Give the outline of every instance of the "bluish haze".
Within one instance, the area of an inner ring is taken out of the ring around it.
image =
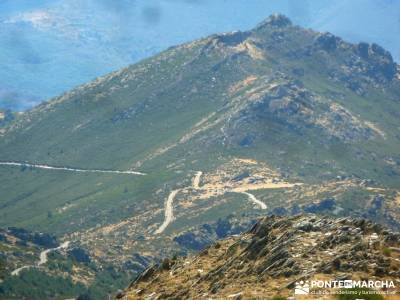
[[[397,61],[400,57],[400,1],[353,0],[319,1],[216,0],[57,0],[50,1],[38,0],[2,0],[0,6],[0,108],[10,108],[14,110],[23,110],[66,91],[75,86],[154,54],[170,46],[218,32],[249,29],[274,12],[280,12],[290,17],[294,23],[321,31],[329,31],[355,43],[359,41],[376,42],[391,51]]]

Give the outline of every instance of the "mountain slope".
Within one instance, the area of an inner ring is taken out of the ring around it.
[[[387,52],[375,45],[350,45],[328,34],[319,34],[289,25],[289,21],[281,17],[275,17],[250,32],[240,32],[212,37],[173,48],[153,58],[107,76],[59,97],[30,111],[6,130],[0,141],[1,161],[18,161],[88,169],[126,169],[137,168],[151,174],[145,178],[112,178],[124,185],[133,184],[142,185],[142,181],[157,185],[153,177],[165,176],[174,180],[182,180],[189,169],[196,170],[198,166],[214,168],[222,162],[210,157],[223,157],[227,154],[242,155],[266,162],[292,176],[301,176],[308,181],[320,180],[323,171],[328,179],[341,175],[354,175],[363,179],[372,179],[393,187],[398,186],[398,154],[399,144],[397,115],[399,86],[397,66]],[[12,190],[4,197],[18,199],[20,204],[37,196],[49,200],[49,190],[30,188],[29,178],[16,173],[29,192]],[[76,175],[56,174],[66,178],[53,184],[55,190],[62,190],[69,186],[91,185],[94,192],[80,193],[72,198],[89,198],[96,190],[91,175],[84,184]],[[180,159],[186,160],[181,174],[169,171],[166,166]],[[104,188],[115,200],[122,197],[109,186]],[[44,183],[48,182],[48,172],[35,171]],[[191,159],[200,161],[190,165]]]
[[[137,254],[155,259],[177,251],[189,251],[178,244],[179,237],[186,232],[227,217],[251,220],[263,213],[291,214],[301,212],[363,216],[395,228],[399,227],[400,156],[399,111],[400,82],[399,67],[388,52],[375,44],[350,44],[328,33],[320,33],[294,26],[285,16],[273,15],[251,31],[215,35],[170,49],[156,56],[103,77],[60,96],[25,113],[2,129],[0,139],[0,179],[2,183],[2,194],[0,200],[0,226],[16,226],[56,234],[61,241],[73,241],[89,251],[93,263],[122,267],[137,261]],[[131,170],[143,172],[147,175],[73,172],[74,170]]]

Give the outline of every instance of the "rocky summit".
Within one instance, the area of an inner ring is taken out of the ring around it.
[[[248,232],[221,241],[203,250],[199,255],[178,259],[165,259],[161,264],[150,267],[137,278],[126,291],[119,294],[116,299],[132,300],[137,299],[285,299],[293,296],[296,286],[300,282],[338,282],[342,280],[393,282],[395,289],[387,287],[386,293],[400,290],[400,234],[389,231],[383,227],[363,219],[318,217],[313,215],[299,216],[290,217],[266,217],[257,222]],[[338,299],[334,296],[315,296],[315,298]],[[310,290],[316,292],[323,290],[320,285]],[[297,299],[303,299],[297,295]]]

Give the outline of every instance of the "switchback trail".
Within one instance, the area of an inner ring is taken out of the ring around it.
[[[67,241],[55,248],[48,249],[41,252],[39,256],[39,260],[36,265],[26,265],[16,269],[13,271],[11,273],[12,276],[18,276],[22,270],[31,268],[38,267],[48,262],[48,255],[50,252],[62,249],[67,249],[70,243],[71,242]]]
[[[173,212],[173,201],[180,189],[176,190],[173,190],[169,195],[165,205],[165,218],[163,223],[155,232],[155,234],[161,234],[167,227],[172,221],[174,219]]]
[[[40,164],[36,164],[21,162],[0,162],[0,166],[12,166],[27,167],[40,169],[53,170],[66,171],[71,172],[92,173],[106,173],[117,174],[138,175],[145,175],[147,174],[135,171],[126,170],[128,171],[114,170],[109,170],[87,169],[82,169],[66,167],[62,167],[52,166]]]
[[[155,234],[161,234],[173,220],[174,219],[173,212],[173,201],[180,189],[171,192],[169,195],[165,205],[165,216],[163,224],[153,233]],[[196,172],[195,176],[192,181],[192,186],[195,190],[200,188],[200,183],[201,177],[203,173],[202,171],[197,171],[199,172]]]
[[[43,264],[47,263],[48,259],[48,254],[53,251],[61,249],[65,249],[68,248],[70,242],[68,241],[66,241],[58,247],[56,248],[48,249],[40,253],[40,259],[38,263],[37,262],[37,266],[43,265]]]
[[[23,266],[12,271],[11,274],[13,276],[18,276],[22,270],[27,269],[34,267],[35,266],[26,265],[24,266]]]
[[[200,183],[201,177],[203,173],[202,171],[198,171],[193,179],[193,188],[198,189],[200,187]]]
[[[267,205],[263,202],[257,199],[253,194],[247,192],[243,192],[241,193],[247,195],[250,200],[257,205],[261,207],[259,208],[264,210],[267,209]]]
[[[270,189],[286,188],[290,188],[301,185],[303,184],[299,183],[283,183],[276,183],[254,184],[249,184],[226,190],[221,188],[222,192],[221,194],[225,194],[226,192],[230,192],[242,194],[246,195],[250,201],[257,205],[259,209],[266,210],[268,206],[263,202],[258,199],[252,194],[248,192],[249,190]],[[193,178],[191,187],[174,190],[170,193],[166,202],[165,203],[165,216],[164,221],[160,227],[153,234],[161,234],[174,219],[173,212],[173,202],[178,192],[186,189],[191,188],[198,190],[203,190],[207,188],[203,186],[200,188],[200,182],[203,171],[198,171]]]

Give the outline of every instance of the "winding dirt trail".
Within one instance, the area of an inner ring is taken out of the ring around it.
[[[266,204],[257,198],[252,194],[248,191],[264,189],[272,189],[291,188],[302,185],[302,183],[294,183],[280,182],[276,183],[270,182],[259,184],[244,184],[240,186],[235,187],[227,188],[223,186],[219,186],[213,187],[220,191],[220,196],[228,192],[236,193],[246,195],[250,201],[257,205],[258,209],[265,210],[268,208]],[[188,187],[174,190],[170,193],[167,200],[165,204],[165,216],[164,221],[160,227],[153,234],[161,234],[168,226],[174,219],[173,210],[173,202],[178,192],[186,190],[191,188],[202,191],[209,189],[209,187],[205,186],[200,186],[201,177],[203,174],[203,172],[198,170],[192,180],[192,185]]]
[[[47,263],[48,259],[48,254],[51,252],[62,249],[67,249],[69,246],[70,242],[68,241],[66,241],[59,246],[55,248],[47,249],[41,252],[39,256],[39,261],[35,264],[37,265],[26,265],[16,269],[13,271],[11,273],[12,276],[18,276],[22,270],[32,268],[39,267],[44,264]]]
[[[173,201],[175,198],[178,192],[182,190],[183,189],[176,189],[178,190],[173,190],[169,195],[165,205],[165,216],[163,224],[153,233],[156,234],[161,234],[173,220],[174,219],[173,212]],[[192,188],[197,189],[201,188],[200,187],[200,183],[201,177],[203,173],[202,171],[197,171],[199,172],[196,172],[195,176],[192,180]]]
[[[127,171],[115,170],[110,170],[88,169],[81,169],[66,167],[62,167],[52,166],[40,164],[35,164],[20,162],[0,162],[0,166],[16,166],[21,167],[25,166],[26,167],[42,169],[51,170],[67,171],[71,172],[92,173],[106,173],[117,174],[138,175],[147,175],[144,173],[135,171],[125,170]]]
[[[193,184],[193,188],[198,189],[200,188],[200,183],[201,177],[203,173],[202,171],[198,171],[193,179],[192,186]]]
[[[253,194],[246,192],[240,192],[243,194],[247,195],[250,200],[251,201],[257,205],[261,207],[259,208],[263,210],[267,209],[267,205],[263,202],[257,199]]]
[[[66,241],[58,247],[56,248],[48,249],[40,253],[40,259],[38,263],[37,262],[37,266],[40,266],[46,263],[47,263],[48,259],[48,254],[51,252],[62,249],[67,249],[70,243],[69,241]]]
[[[13,276],[18,276],[22,270],[23,271],[25,269],[33,268],[35,266],[26,265],[12,271],[11,274]]]
[[[173,212],[173,201],[180,189],[176,189],[178,190],[173,190],[169,195],[165,205],[165,218],[163,223],[155,232],[155,234],[161,234],[173,220],[174,219]]]

